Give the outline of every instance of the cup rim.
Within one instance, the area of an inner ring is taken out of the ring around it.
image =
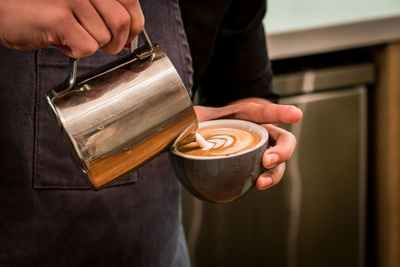
[[[179,140],[175,140],[170,150],[171,153],[181,157],[189,159],[201,160],[205,160],[226,159],[236,157],[250,152],[256,150],[264,145],[268,140],[269,136],[268,132],[265,128],[260,125],[253,122],[243,120],[233,119],[218,119],[214,120],[211,120],[198,123],[198,128],[202,128],[212,126],[234,126],[248,129],[257,133],[260,137],[260,141],[256,145],[252,147],[236,153],[228,155],[214,156],[199,156],[189,155],[181,152],[177,150],[176,145]]]

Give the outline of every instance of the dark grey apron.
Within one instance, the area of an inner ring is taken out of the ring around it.
[[[52,47],[36,51],[13,51],[0,46],[0,225],[0,266],[189,266],[188,258],[181,225],[179,184],[173,174],[165,154],[152,161],[135,172],[131,172],[115,185],[97,192],[90,190],[80,169],[73,163],[55,123],[46,110],[44,94],[67,77],[68,69],[68,58]],[[191,60],[180,16],[178,1],[157,1],[141,1],[146,20],[146,28],[152,40],[160,44],[176,67],[187,88],[191,88]],[[79,62],[79,72],[84,72],[113,60],[118,56],[99,52]],[[119,56],[130,52],[126,48]]]

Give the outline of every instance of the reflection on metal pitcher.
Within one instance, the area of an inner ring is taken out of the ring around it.
[[[79,77],[62,91],[56,90],[50,91],[46,97],[51,109],[82,168],[86,172],[94,188],[100,188],[109,183],[124,173],[141,165],[156,156],[170,145],[177,137],[184,138],[192,134],[197,129],[197,121],[191,100],[180,78],[172,64],[163,51],[157,46],[152,46],[150,55],[145,58],[141,58],[134,52],[124,59],[84,77]],[[188,127],[190,131],[180,134]]]

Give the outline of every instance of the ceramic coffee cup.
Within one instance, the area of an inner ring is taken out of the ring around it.
[[[266,129],[259,125],[248,121],[236,120],[214,120],[199,123],[199,132],[203,128],[213,127],[214,128],[223,127],[231,127],[244,129],[257,135],[259,139],[256,143],[245,149],[236,153],[225,155],[214,155],[208,156],[191,155],[181,149],[178,140],[174,142],[170,150],[170,159],[175,172],[182,185],[192,194],[199,199],[219,203],[224,203],[231,202],[245,195],[254,186],[257,179],[264,169],[262,166],[262,157],[268,145],[268,133]]]

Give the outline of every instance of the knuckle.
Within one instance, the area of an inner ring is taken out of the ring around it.
[[[116,44],[111,44],[111,43],[107,45],[103,47],[102,46],[102,50],[110,54],[116,54],[120,52],[122,48]]]
[[[103,32],[102,34],[97,41],[98,41],[100,47],[105,45],[111,41],[112,37],[111,33],[108,31]]]
[[[51,32],[46,32],[45,35],[44,40],[45,38],[45,43],[50,45],[57,44],[57,39],[53,33]]]
[[[88,43],[85,47],[75,51],[74,50],[72,51],[74,55],[75,58],[79,58],[89,56],[95,53],[98,48],[98,47],[97,43],[93,42],[94,43]]]
[[[139,18],[137,18],[135,22],[132,26],[132,27],[131,31],[134,36],[138,35],[139,33],[143,31],[145,22],[144,19],[143,15]]]
[[[110,25],[113,30],[113,31],[118,33],[123,31],[124,29],[129,27],[130,25],[130,20],[131,22],[130,15],[126,12],[122,12],[118,15],[113,17],[113,18],[110,23],[112,25]]]

